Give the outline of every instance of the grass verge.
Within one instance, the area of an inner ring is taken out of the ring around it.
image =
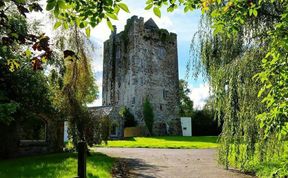
[[[200,149],[209,148],[217,148],[218,146],[217,139],[219,138],[215,136],[194,136],[190,137],[176,136],[159,136],[157,137],[132,137],[125,140],[114,140],[108,141],[107,145],[102,144],[101,146],[104,147],[117,147],[138,148],[188,148]]]
[[[40,156],[36,156],[6,160],[0,160],[0,178],[22,178],[26,177],[41,178],[69,178],[77,176],[77,153],[61,153],[57,154],[53,154]],[[92,156],[87,157],[87,177],[93,177],[108,178],[112,177],[111,173],[113,165],[115,160],[112,158],[100,153],[92,153]]]

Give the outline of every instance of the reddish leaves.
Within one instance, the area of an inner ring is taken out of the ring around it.
[[[43,61],[43,59],[49,59],[52,53],[52,51],[49,46],[49,40],[50,38],[44,34],[43,34],[36,38],[37,39],[35,43],[34,43],[32,47],[34,51],[43,51],[45,52],[38,56],[37,56],[32,59],[32,65],[34,70],[43,70],[42,63],[46,61]],[[35,40],[35,36],[29,36],[34,40]]]

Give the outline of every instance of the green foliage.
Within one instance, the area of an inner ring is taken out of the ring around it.
[[[156,137],[134,137],[124,140],[114,140],[108,141],[108,145],[102,145],[100,146],[110,147],[114,147],[135,148],[165,148],[176,149],[185,148],[200,149],[217,148],[218,146],[218,142],[217,144],[218,137],[212,136],[200,136],[202,137],[194,136],[190,137],[176,136],[160,136]]]
[[[69,141],[65,143],[64,147],[64,151],[67,152],[74,152],[76,150],[72,141],[73,140],[67,140]]]
[[[12,72],[16,71],[22,66],[31,63],[34,70],[42,69],[42,63],[46,63],[47,59],[50,59],[51,55],[51,51],[49,47],[49,38],[43,34],[44,35],[40,35],[36,28],[29,28],[28,24],[26,21],[26,14],[35,11],[42,11],[42,9],[36,0],[32,2],[24,0],[20,2],[14,1],[3,1],[0,5],[0,40],[0,57],[1,61],[0,65],[6,66]],[[43,53],[41,55],[36,51],[40,51]],[[32,47],[33,50],[26,49]]]
[[[113,27],[110,19],[118,20],[118,15],[120,10],[129,13],[129,9],[127,5],[121,2],[121,0],[101,1],[88,0],[84,1],[60,0],[47,0],[46,10],[51,12],[58,20],[54,26],[54,27],[58,28],[61,24],[66,29],[75,25],[80,28],[86,28],[86,32],[88,38],[91,34],[87,33],[87,27],[89,30],[91,26],[93,28],[97,25],[104,19],[106,19],[108,27],[113,31]]]
[[[159,8],[158,7],[154,7],[153,10],[154,14],[160,18],[161,16],[161,12]]]
[[[145,123],[146,126],[148,130],[150,135],[153,135],[153,131],[154,117],[153,109],[151,104],[148,99],[149,98],[146,98],[143,104],[143,115]]]
[[[256,144],[261,146],[260,155],[257,160],[268,161],[276,155],[281,154],[281,150],[275,149],[275,145],[280,146],[287,137],[288,132],[287,115],[287,89],[286,85],[287,71],[287,42],[288,2],[283,0],[279,1],[272,0],[252,1],[237,1],[231,0],[227,1],[219,0],[215,1],[207,0],[196,1],[182,0],[169,1],[165,0],[147,0],[147,9],[164,5],[168,6],[166,11],[170,12],[174,10],[174,6],[180,5],[184,6],[184,12],[197,8],[201,8],[203,15],[201,30],[198,34],[201,42],[191,48],[194,60],[194,67],[199,69],[195,74],[197,77],[199,70],[206,75],[211,85],[212,92],[215,96],[214,105],[217,111],[216,115],[219,119],[223,118],[223,130],[221,138],[220,161],[228,167],[231,161],[230,157],[232,153],[230,150],[232,146],[235,147],[235,155],[243,155],[244,160],[240,161],[237,157],[235,166],[243,170],[247,167],[246,163],[252,160],[255,153]],[[241,144],[245,144],[245,149],[241,149]],[[192,68],[189,63],[188,68]],[[252,169],[252,171],[260,171],[258,170]],[[260,66],[262,59],[262,68]],[[252,79],[253,77],[259,80]]]
[[[268,160],[261,161],[261,145],[256,143],[255,147],[255,151],[251,159],[247,160],[246,155],[250,153],[246,152],[249,150],[248,145],[244,144],[240,144],[240,146],[239,147],[235,145],[230,145],[229,150],[229,161],[231,166],[236,167],[241,167],[241,164],[244,172],[256,172],[256,176],[259,177],[283,177],[287,176],[288,172],[287,173],[288,167],[287,163],[288,155],[288,143],[286,142],[280,147],[276,147],[272,145],[271,146],[278,151],[281,150],[282,155],[281,153],[280,155],[276,154]],[[274,151],[270,149],[269,149],[268,151]]]
[[[44,113],[48,115],[51,114],[55,114],[56,111],[50,99],[51,93],[48,86],[47,81],[48,81],[43,72],[39,72],[35,73],[31,68],[27,67],[13,73],[2,68],[1,72],[2,79],[3,81],[0,85],[0,91],[1,95],[0,103],[0,107],[3,112],[1,112],[1,121],[3,121],[2,118],[17,118],[16,116],[26,115],[30,113]],[[6,124],[9,124],[10,119],[6,121]]]
[[[270,150],[274,149],[273,145],[280,146],[287,138],[288,131],[287,116],[287,43],[288,1],[280,0],[243,1],[203,0],[147,0],[145,9],[153,9],[154,14],[161,17],[160,7],[167,5],[167,11],[171,12],[180,6],[184,6],[184,13],[201,7],[204,16],[202,23],[201,32],[199,32],[200,44],[192,49],[195,61],[194,65],[206,75],[211,85],[212,91],[215,96],[214,103],[217,117],[223,120],[223,131],[221,139],[220,159],[228,168],[232,153],[231,149],[234,145],[237,154],[246,155],[245,160],[235,165],[242,169],[246,167],[245,163],[252,160],[258,143],[261,147],[259,159],[269,162],[276,154],[281,154],[281,150],[276,153]],[[67,109],[74,118],[74,127],[78,127],[81,134],[84,127],[82,117],[89,118],[89,114],[83,105],[92,100],[97,91],[93,90],[91,74],[83,46],[83,41],[79,43],[78,35],[72,37],[77,41],[72,45],[76,55],[70,56],[70,62],[66,59],[66,74],[63,81],[61,75],[54,82],[60,84],[56,88],[45,86],[45,78],[41,72],[39,79],[25,67],[21,69],[24,64],[32,63],[34,70],[41,69],[41,64],[47,61],[56,62],[51,59],[51,51],[49,47],[49,38],[43,35],[29,35],[25,15],[31,11],[41,11],[41,7],[34,1],[21,0],[21,2],[15,1],[1,1],[0,6],[1,15],[0,24],[0,56],[1,82],[4,77],[4,84],[1,83],[1,91],[5,97],[0,99],[1,120],[9,123],[16,114],[29,112],[30,113],[43,112],[47,113],[60,106],[63,101],[62,99],[55,100],[56,96],[61,96],[59,91],[65,85],[66,106],[74,106]],[[58,28],[62,25],[66,29],[73,27],[85,28],[86,35],[90,36],[90,28],[96,26],[105,18],[110,29],[114,28],[110,19],[116,19],[120,9],[129,12],[128,7],[119,0],[103,1],[94,1],[48,0],[46,9],[52,12],[58,20],[53,28]],[[28,49],[32,42],[34,51],[45,49],[45,56],[30,59],[34,52]],[[34,93],[33,87],[37,87],[42,89],[36,92],[37,96],[33,98],[25,89],[32,89],[30,93]],[[8,69],[15,72],[12,77],[15,81],[9,79]],[[152,133],[153,120],[149,117]],[[10,86],[18,86],[12,89],[10,93]],[[53,94],[46,90],[52,88]],[[241,144],[245,144],[245,149],[241,148]],[[30,80],[23,80],[23,77],[27,77]],[[78,71],[88,71],[83,74]],[[38,101],[39,96],[45,96]],[[85,61],[81,65],[79,61]],[[25,76],[25,72],[31,76]],[[35,82],[34,77],[39,81]]]
[[[96,99],[98,95],[98,89],[94,81],[93,74],[91,68],[90,52],[91,46],[87,38],[80,30],[76,25],[74,28],[70,28],[63,33],[59,30],[56,39],[56,44],[55,48],[61,50],[59,51],[64,51],[64,59],[63,63],[64,67],[63,70],[62,75],[59,76],[55,70],[51,75],[51,79],[56,86],[54,89],[56,92],[58,97],[62,94],[62,98],[57,98],[57,105],[63,106],[61,108],[64,112],[69,121],[69,132],[75,146],[79,140],[85,140],[86,135],[89,140],[89,144],[92,144],[91,141],[94,137],[94,133],[90,133],[88,128],[91,118],[91,116],[86,105]],[[57,82],[59,84],[57,87]],[[94,129],[91,128],[90,131]]]
[[[129,108],[127,108],[124,106],[120,108],[119,114],[124,121],[124,127],[135,127],[137,124],[136,119],[135,121],[134,116],[129,110]]]
[[[285,72],[277,69],[282,65],[274,63],[278,60],[269,59],[270,55],[267,55],[272,43],[274,37],[269,31],[274,30],[276,24],[282,19],[276,14],[285,12],[284,2],[278,2],[272,5],[268,1],[263,4],[248,4],[244,1],[230,2],[220,5],[208,4],[202,19],[201,31],[197,34],[201,42],[193,45],[192,51],[194,61],[193,65],[208,78],[214,98],[214,107],[216,110],[216,116],[219,120],[223,119],[223,129],[220,140],[221,144],[219,158],[220,162],[228,167],[234,166],[244,171],[248,169],[253,172],[260,171],[256,168],[263,162],[269,162],[277,156],[283,154],[283,150],[279,149],[283,143],[287,138],[283,129],[287,120],[285,108],[285,89],[281,90],[283,86],[279,87],[279,78],[281,84],[281,76],[285,76]],[[261,62],[266,62],[267,70],[260,66]],[[265,83],[265,89],[261,88],[261,82]],[[252,77],[261,75],[257,81]],[[278,137],[280,133],[284,133],[282,137]],[[285,52],[283,47],[280,52]],[[271,115],[266,113],[271,113],[269,110],[273,111]],[[275,54],[273,57],[279,58]],[[266,56],[267,60],[262,60]],[[258,90],[263,93],[258,94]],[[262,148],[257,151],[257,147]],[[253,163],[253,166],[247,163]],[[257,13],[254,12],[256,7]],[[273,46],[279,50],[280,48]],[[279,110],[274,108],[282,108]],[[277,38],[278,41],[282,39]]]
[[[128,13],[130,12],[128,6],[127,5],[123,3],[119,3],[118,6],[123,10]]]
[[[221,133],[222,129],[221,124],[219,127],[217,122],[214,118],[214,114],[213,111],[205,109],[202,110],[197,110],[193,112],[192,117],[192,135],[195,136],[217,136]]]
[[[14,156],[20,138],[35,139],[43,139],[43,126],[41,129],[41,123],[48,118],[52,121],[57,121],[60,117],[60,113],[59,109],[52,100],[53,91],[50,90],[50,84],[48,79],[44,72],[37,70],[42,68],[41,64],[47,61],[47,59],[51,59],[50,49],[48,45],[49,38],[44,35],[37,35],[29,34],[32,32],[36,34],[39,33],[37,27],[36,23],[28,23],[25,17],[26,9],[31,5],[37,6],[37,4],[26,1],[20,3],[4,1],[3,9],[0,8],[1,15],[0,20],[0,77],[0,133],[0,139],[2,143],[0,147],[0,158],[5,157]],[[35,51],[46,51],[38,56]],[[30,128],[24,132],[25,128]]]
[[[104,115],[97,115],[99,116],[94,115],[89,117],[91,118],[89,119],[87,124],[88,126],[85,130],[85,138],[89,146],[98,145],[102,143],[103,141],[106,145],[107,143],[108,138],[109,140],[111,125],[111,120],[108,116]]]
[[[60,154],[53,154],[41,156],[37,156],[7,160],[0,161],[0,177],[4,178],[17,177],[42,177],[53,178],[57,177],[60,178],[69,177],[73,177],[77,176],[77,153],[62,153]],[[93,177],[110,178],[111,176],[112,169],[115,159],[99,153],[92,153],[92,155],[87,157],[87,177]]]
[[[15,112],[16,114],[17,109],[19,106],[19,104],[14,102],[15,103],[8,103],[4,102],[6,103],[1,103],[0,106],[0,122],[3,124],[7,124],[9,125],[11,121],[13,121],[14,120],[13,115]]]
[[[0,104],[0,139],[2,143],[0,146],[0,158],[13,156],[19,140],[23,136],[26,138],[41,138],[41,129],[37,123],[43,119],[42,117],[46,117],[57,122],[59,118],[59,112],[51,100],[52,93],[49,89],[47,78],[42,71],[35,72],[30,66],[23,68],[12,73],[3,65],[0,72],[2,82],[0,82],[0,91],[1,95]],[[27,124],[30,125],[29,129],[23,132],[23,128],[27,128]],[[37,133],[40,135],[35,135]]]
[[[279,141],[283,138],[288,136],[288,130],[287,109],[288,105],[287,96],[288,87],[287,83],[288,79],[287,64],[287,59],[288,47],[287,49],[288,37],[287,31],[288,23],[288,3],[284,3],[280,19],[278,23],[274,24],[275,30],[274,29],[266,33],[270,36],[269,42],[268,51],[262,61],[262,66],[263,70],[255,76],[262,83],[262,87],[260,91],[259,90],[259,95],[263,95],[265,96],[262,101],[268,109],[257,117],[260,121],[260,126],[265,130],[265,134],[268,138],[272,134],[277,134]]]
[[[107,116],[103,117],[102,117],[100,121],[100,125],[101,127],[99,135],[101,136],[101,138],[99,144],[100,144],[103,140],[106,145],[107,143],[107,139],[108,141],[111,131],[111,121],[109,117]],[[98,144],[97,142],[96,144]]]
[[[189,95],[191,92],[189,88],[188,87],[188,83],[184,80],[180,80],[179,83],[179,90],[180,106],[180,116],[186,116],[191,117],[193,113],[193,102],[190,98]]]

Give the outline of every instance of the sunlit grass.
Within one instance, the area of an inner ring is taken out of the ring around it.
[[[115,147],[119,147],[138,148],[192,148],[196,149],[205,148],[216,148],[218,147],[217,138],[219,137],[213,136],[194,136],[190,137],[176,136],[161,136],[157,137],[133,137],[126,140],[116,140],[108,141],[108,145],[102,145],[100,146]]]
[[[22,178],[26,177],[41,178],[71,178],[77,176],[77,153],[58,153],[60,154],[55,154],[40,156],[35,156],[15,159],[7,160],[0,160],[0,178]],[[87,177],[95,177],[106,178],[111,177],[111,172],[114,161],[114,159],[103,154],[97,153],[92,153],[93,156],[87,157]]]

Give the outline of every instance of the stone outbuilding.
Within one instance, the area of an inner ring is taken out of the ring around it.
[[[0,149],[0,158],[7,158],[23,156],[30,155],[34,155],[48,153],[59,152],[63,151],[64,141],[64,121],[53,118],[48,118],[44,115],[38,114],[32,119],[23,119],[23,122],[21,119],[12,122],[8,125],[0,123],[0,142],[1,140]]]

